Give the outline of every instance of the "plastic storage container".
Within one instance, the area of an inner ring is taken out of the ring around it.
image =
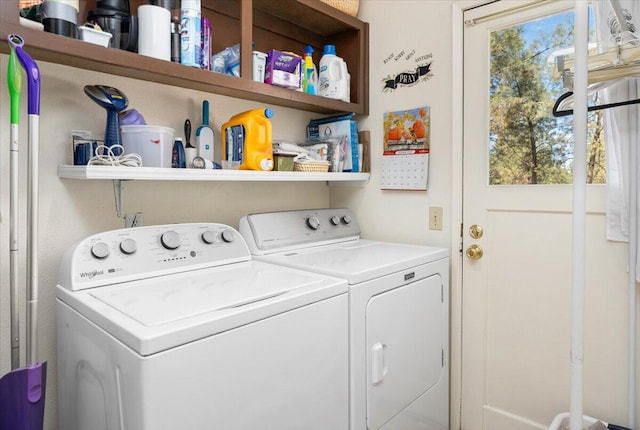
[[[270,119],[273,115],[273,111],[269,107],[242,112],[232,117],[221,127],[222,137],[222,161],[240,161],[240,169],[249,170],[269,171],[273,169],[272,128]]]
[[[91,25],[85,24],[85,25],[77,27],[78,34],[80,39],[89,43],[107,47],[111,38],[112,38],[112,34],[104,31],[97,30]]]
[[[122,144],[126,154],[133,153],[139,154],[142,158],[142,167],[156,167],[171,168],[174,133],[174,129],[168,127],[148,125],[122,125],[121,130]]]

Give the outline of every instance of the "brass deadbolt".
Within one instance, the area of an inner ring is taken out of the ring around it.
[[[472,238],[476,239],[480,239],[483,235],[483,229],[480,225],[475,224],[469,227],[469,233]]]

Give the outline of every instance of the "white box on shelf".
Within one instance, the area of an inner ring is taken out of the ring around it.
[[[86,25],[77,27],[79,36],[80,39],[87,42],[105,47],[107,47],[110,40],[112,36],[112,34],[104,31],[98,30]]]

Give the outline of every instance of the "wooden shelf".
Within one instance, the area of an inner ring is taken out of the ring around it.
[[[65,179],[96,180],[138,180],[161,181],[211,181],[234,182],[249,182],[253,181],[268,182],[326,182],[330,185],[344,185],[363,186],[369,181],[370,173],[335,173],[331,172],[323,173],[292,172],[229,170],[179,169],[142,167],[81,166],[61,165],[58,168],[58,177]]]
[[[31,29],[18,24],[18,0],[0,0],[0,52],[8,53],[7,34],[18,33],[25,41],[25,49],[34,59],[148,81],[307,111],[328,114],[352,112],[366,116],[369,110],[368,87],[368,63],[369,25],[316,0],[202,0],[203,15],[210,17],[216,36],[213,51],[217,52],[231,44],[240,42],[242,54],[241,77],[233,77],[159,60],[123,50],[102,47],[78,40]],[[309,44],[315,47],[314,61],[318,64],[322,47],[326,43],[335,44],[339,53],[347,62],[351,76],[351,103],[326,98],[252,81],[251,76],[252,49],[266,51],[273,49],[288,50],[301,53],[304,46]],[[81,0],[81,15],[93,6],[90,0]],[[131,0],[132,10],[137,10],[137,0]]]

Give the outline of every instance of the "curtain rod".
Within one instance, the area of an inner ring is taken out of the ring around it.
[[[553,1],[554,0],[533,0],[532,2],[524,5],[517,6],[499,11],[494,13],[488,14],[477,18],[465,20],[464,22],[465,26],[473,26],[491,19],[511,14],[517,11],[525,10],[536,6],[542,3]]]

